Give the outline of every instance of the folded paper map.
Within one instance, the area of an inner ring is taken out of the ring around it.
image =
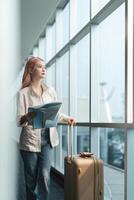
[[[35,112],[35,116],[31,121],[31,123],[34,129],[44,128],[48,128],[57,126],[58,118],[58,112],[62,104],[62,102],[52,102],[39,106],[29,107],[28,110],[28,112]]]

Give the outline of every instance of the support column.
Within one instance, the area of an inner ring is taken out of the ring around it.
[[[11,98],[11,89],[12,85],[20,66],[20,50],[19,41],[20,31],[19,24],[20,20],[19,4],[19,0],[1,0],[0,3],[0,199],[7,200],[16,200],[16,173],[17,175],[16,166],[16,145],[12,138],[13,129],[11,125],[11,120],[12,113],[10,104]]]

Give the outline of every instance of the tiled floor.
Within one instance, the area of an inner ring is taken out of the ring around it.
[[[54,180],[51,180],[50,192],[50,196],[49,200],[64,200],[64,191],[62,187],[57,184]],[[18,196],[17,200],[26,200],[25,197],[25,190],[24,186],[25,185],[21,186],[21,190],[18,192]]]
[[[26,200],[25,195],[26,194],[25,191],[25,183],[24,178],[23,163],[20,157],[19,164],[18,176],[18,180],[17,189],[18,187],[17,198],[15,199],[20,200]],[[50,199],[48,200],[64,200],[64,191],[62,187],[57,184],[51,177],[50,193]]]
[[[104,188],[105,194],[105,200],[123,200],[124,198],[124,173],[122,171],[118,170],[108,167],[105,166],[104,169],[104,178],[105,184]]]
[[[105,189],[104,188],[105,194],[105,200],[120,200],[124,199],[124,173],[118,170],[113,169],[105,166],[104,169]],[[20,160],[18,174],[18,184],[17,186],[18,190],[18,194],[16,199],[19,200],[26,200],[25,197],[25,185],[23,167],[23,163],[21,159]],[[51,179],[50,195],[50,199],[48,200],[64,200],[64,192],[63,188],[58,185],[55,181]]]
[[[50,200],[64,200],[64,192],[63,188],[60,187],[57,183],[52,180],[51,182],[50,193]]]

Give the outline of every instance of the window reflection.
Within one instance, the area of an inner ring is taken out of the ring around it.
[[[91,11],[92,15],[91,13],[92,17],[93,18],[106,4],[111,0],[91,0],[92,4],[91,2],[92,7],[91,9],[92,13]]]
[[[125,5],[123,4],[103,21],[100,24],[92,26],[91,36],[92,40],[91,58],[91,108],[91,114],[92,122],[124,122],[125,104],[125,45]]]
[[[46,85],[47,83],[50,87],[51,86],[55,88],[55,63],[53,64],[48,68],[47,69],[47,74],[45,79]]]
[[[45,49],[46,47],[45,51],[46,49],[46,62],[48,62],[51,58],[52,60],[52,58],[54,55],[56,50],[55,49],[55,36],[56,38],[55,33],[55,23],[52,25],[47,26],[46,31],[46,44]]]
[[[89,34],[87,35],[75,45],[71,47],[70,54],[70,80],[71,102],[70,107],[71,115],[77,118],[77,121],[81,122],[85,121],[83,122],[89,121],[89,38],[90,38]]]
[[[69,79],[69,54],[67,51],[65,54],[58,59],[56,61],[56,90],[59,101],[60,99],[63,102],[62,107],[61,113],[62,112],[66,114],[68,114],[68,101],[69,95],[68,91]]]
[[[100,129],[100,155],[101,157],[104,161],[106,163],[119,168],[122,169],[124,169],[124,150],[125,142],[124,144],[125,139],[124,130],[122,129]]]
[[[58,52],[69,40],[69,3],[68,3],[63,10],[59,9],[57,10],[56,15],[56,52]]]
[[[85,151],[89,152],[90,150],[90,142],[89,140],[90,136],[89,129],[88,127],[77,127],[77,154],[79,154],[81,152]]]
[[[83,28],[90,20],[90,0],[83,0],[85,1],[79,0],[71,0],[70,3],[70,38],[71,38],[76,34],[80,31],[79,30]]]

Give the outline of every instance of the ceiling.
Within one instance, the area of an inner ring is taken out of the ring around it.
[[[39,36],[43,30],[45,26],[46,22],[51,14],[54,10],[55,9],[58,2],[58,0],[21,0],[21,7],[20,5],[21,11],[21,24],[20,22],[21,28],[20,26],[21,32],[21,61],[22,63],[31,51]]]

